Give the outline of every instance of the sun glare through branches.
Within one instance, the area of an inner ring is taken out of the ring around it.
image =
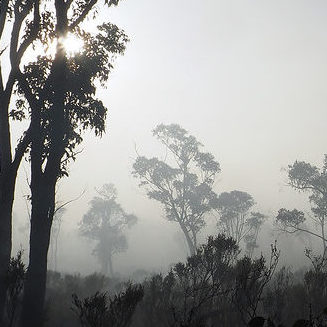
[[[61,40],[62,43],[64,48],[66,51],[68,57],[73,56],[78,53],[82,51],[83,47],[83,41],[79,38],[74,35],[75,34],[68,33],[66,37]]]

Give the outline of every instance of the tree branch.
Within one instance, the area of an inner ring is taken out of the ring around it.
[[[309,234],[313,236],[315,236],[325,241],[327,241],[324,237],[309,230],[304,229],[296,226],[285,226],[285,228],[281,228],[282,231],[291,234],[293,234],[297,232],[304,232]],[[286,228],[292,228],[295,230],[291,231]]]
[[[3,0],[1,1],[0,2],[0,39],[2,36],[6,20],[8,7],[9,1],[10,0]]]
[[[88,14],[92,9],[97,2],[97,0],[91,0],[87,6],[84,9],[80,16],[73,21],[69,26],[68,28],[69,30],[73,30],[75,28],[85,19]]]
[[[27,149],[27,148],[31,141],[31,124],[28,129],[26,131],[23,137],[19,143],[18,144],[15,150],[15,156],[13,162],[13,167],[16,171],[17,170],[24,155]]]

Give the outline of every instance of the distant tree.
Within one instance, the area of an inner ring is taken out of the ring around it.
[[[251,258],[253,255],[254,250],[258,247],[257,241],[260,230],[263,224],[266,219],[266,216],[259,212],[251,212],[250,217],[248,217],[247,222],[248,228],[249,226],[249,231],[247,235],[245,235],[244,240],[245,243],[248,256]]]
[[[253,197],[249,194],[245,192],[234,190],[235,191],[221,193],[218,198],[216,209],[219,214],[220,218],[218,222],[218,228],[222,230],[227,235],[234,238],[239,246],[241,241],[244,241],[246,245],[248,253],[251,257],[255,248],[258,235],[261,226],[264,220],[264,215],[260,213],[250,211],[255,203]]]
[[[173,165],[154,157],[150,159],[143,156],[138,156],[133,166],[133,175],[141,180],[140,186],[144,186],[147,190],[147,194],[149,198],[159,201],[164,207],[167,219],[178,223],[185,236],[191,256],[196,253],[197,241],[197,236],[199,232],[205,225],[205,214],[211,211],[215,204],[216,198],[216,194],[212,189],[216,174],[220,172],[220,168],[219,164],[210,153],[201,152],[202,143],[201,145],[194,136],[188,134],[188,132],[177,124],[172,124],[168,125],[160,124],[153,130],[153,134],[166,148],[172,157]]]
[[[326,230],[327,216],[327,156],[325,155],[323,167],[320,170],[318,167],[302,161],[297,161],[292,165],[288,165],[288,171],[289,185],[294,189],[301,192],[305,192],[309,194],[309,199],[311,206],[312,215],[306,216],[303,212],[296,209],[290,210],[284,208],[280,209],[276,218],[276,221],[281,230],[287,233],[299,233],[301,232],[313,236],[321,241],[322,245],[322,258],[326,258],[327,252],[326,242],[327,240]],[[313,224],[306,224],[307,216]]]
[[[80,233],[84,236],[95,241],[96,243],[93,253],[98,259],[101,265],[103,275],[108,275],[108,271],[112,277],[113,275],[113,265],[112,261],[113,255],[124,251],[128,248],[126,236],[124,230],[131,227],[137,222],[137,218],[135,215],[127,214],[117,202],[117,192],[113,184],[106,184],[98,191],[99,196],[93,198],[90,203],[90,208],[86,214],[83,217],[80,223]]]

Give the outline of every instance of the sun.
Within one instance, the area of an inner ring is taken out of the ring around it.
[[[71,57],[80,52],[83,50],[83,45],[84,45],[82,40],[71,33],[68,33],[65,37],[61,39],[61,42],[67,54],[67,56]]]
[[[22,62],[24,65],[36,60],[38,56],[45,56],[54,59],[55,55],[56,55],[58,43],[60,43],[65,51],[67,57],[70,58],[83,51],[84,43],[82,39],[78,37],[71,33],[67,33],[66,36],[59,39],[55,38],[47,43],[41,43],[40,41],[36,42],[33,48],[32,47],[26,51],[26,56]]]

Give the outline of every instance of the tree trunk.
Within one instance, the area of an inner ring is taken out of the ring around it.
[[[48,187],[44,185],[36,190],[32,190],[32,206],[31,221],[29,265],[26,280],[24,286],[23,307],[21,317],[21,327],[41,327],[44,322],[44,307],[46,287],[47,265],[47,257],[50,239],[50,235],[53,215],[54,201],[54,194],[53,187]]]
[[[0,251],[0,326],[4,326],[4,313],[6,298],[7,287],[6,278],[9,265],[10,261],[12,245],[12,211],[14,196],[15,183],[16,177],[16,173],[12,173],[12,170],[2,170],[0,180],[0,238],[1,242]]]
[[[101,273],[105,276],[109,275],[108,274],[108,265],[109,265],[107,260],[104,259],[102,263],[101,264]]]
[[[184,224],[180,222],[179,223],[181,228],[183,232],[187,242],[190,254],[190,256],[193,256],[196,252],[196,248]]]
[[[108,263],[110,276],[112,277],[114,276],[113,267],[112,259],[112,255],[110,254],[108,258]]]
[[[4,311],[6,299],[7,285],[6,278],[10,260],[12,243],[12,236],[11,229],[12,223],[11,219],[12,215],[12,211],[13,195],[12,200],[8,199],[5,199],[6,195],[1,197],[0,202],[0,238],[1,242],[0,251],[0,326],[3,326]],[[7,187],[0,190],[6,192]],[[11,192],[8,192],[8,196],[12,196]]]
[[[29,266],[26,280],[24,286],[23,306],[20,324],[21,327],[41,327],[44,322],[44,307],[46,286],[47,266],[47,257],[50,240],[51,228],[54,214],[55,204],[55,189],[58,178],[60,174],[61,160],[65,152],[67,137],[65,128],[67,123],[64,109],[65,105],[66,77],[66,66],[67,62],[64,47],[60,41],[60,37],[64,37],[67,30],[68,21],[67,16],[68,7],[66,1],[62,0],[55,0],[55,6],[57,22],[56,29],[59,41],[57,45],[56,55],[52,65],[50,76],[54,91],[53,98],[49,100],[53,102],[50,119],[51,127],[48,133],[49,141],[49,149],[45,150],[44,145],[45,140],[41,135],[43,130],[41,113],[38,107],[32,107],[31,119],[33,124],[32,128],[31,159],[31,184],[32,206],[30,240],[30,249]],[[45,162],[43,155],[48,150],[48,155]]]

